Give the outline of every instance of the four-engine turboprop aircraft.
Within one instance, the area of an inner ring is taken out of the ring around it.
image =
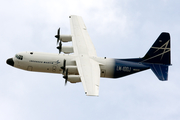
[[[99,87],[100,77],[113,78],[117,78],[125,76],[145,70],[150,69],[155,73],[159,80],[164,81],[168,80],[168,66],[171,65],[170,52],[170,37],[169,33],[164,32],[160,34],[160,35],[144,57],[140,58],[124,59],[117,59],[105,58],[107,57],[101,58],[97,57],[95,49],[88,34],[87,29],[81,17],[73,15],[69,16],[71,29],[71,35],[60,35],[60,29],[58,29],[58,33],[55,37],[57,38],[57,43],[59,43],[58,50],[59,48],[59,54],[55,54],[34,52],[22,52],[15,55],[15,57],[9,59],[5,62],[10,65],[17,68],[25,70],[39,72],[55,73],[64,74],[63,78],[65,79],[65,85],[68,81],[72,83],[82,82],[84,89],[86,95],[91,96],[99,96]],[[72,42],[73,43],[72,47],[62,46],[62,42]],[[60,54],[61,52],[66,54]]]

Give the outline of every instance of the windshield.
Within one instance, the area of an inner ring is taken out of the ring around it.
[[[21,55],[17,55],[16,53],[15,57],[20,60],[23,60],[23,56]]]

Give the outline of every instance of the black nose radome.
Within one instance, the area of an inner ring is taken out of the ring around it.
[[[7,59],[6,63],[9,65],[14,66],[14,62],[12,58],[8,58],[10,59]]]

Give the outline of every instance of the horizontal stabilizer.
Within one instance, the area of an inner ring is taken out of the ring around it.
[[[158,78],[159,80],[163,81],[167,81],[168,79],[168,65],[163,65],[155,64],[151,64],[149,65],[148,65],[154,73]]]

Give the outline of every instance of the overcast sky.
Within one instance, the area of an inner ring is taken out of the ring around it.
[[[176,0],[87,0],[4,0],[0,0],[0,60],[0,64],[1,68],[0,73],[0,120],[90,120],[162,120],[175,120],[180,119],[180,61],[180,39],[180,1]],[[68,82],[67,86],[64,86],[64,80],[60,74],[37,73],[20,70],[12,67],[6,64],[6,59],[13,57],[16,53],[24,51],[33,51],[53,53],[58,53],[56,46],[56,40],[54,37],[59,27],[61,27],[61,34],[70,34],[69,15],[77,15],[82,16],[90,36],[97,52],[98,56],[102,57],[123,58],[140,57],[144,56],[161,32],[169,32],[171,36],[171,40],[172,65],[169,70],[169,78],[167,82],[162,82],[158,80],[151,70],[146,71],[129,76],[117,79],[107,79],[101,78],[100,83],[100,93],[99,97],[93,97],[85,96],[82,83],[72,84]]]

